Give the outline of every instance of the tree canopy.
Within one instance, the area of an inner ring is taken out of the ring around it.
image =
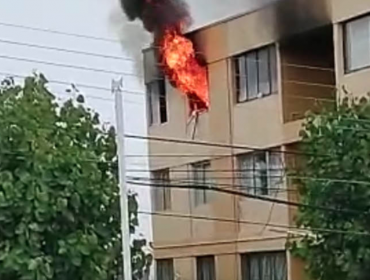
[[[370,104],[367,98],[356,99],[352,98],[346,98],[333,110],[327,110],[319,114],[310,114],[307,118],[302,132],[303,142],[303,150],[308,156],[300,175],[303,179],[299,181],[301,201],[306,204],[322,206],[335,209],[335,211],[323,211],[317,208],[300,207],[297,217],[297,225],[313,230],[311,234],[293,244],[292,250],[306,261],[308,271],[312,279],[323,280],[362,280],[369,279],[370,271],[370,122]],[[314,228],[323,228],[329,231],[316,232]]]
[[[43,75],[35,75],[26,78],[22,84],[17,84],[11,79],[3,80],[0,89],[0,279],[15,280],[80,279],[93,280],[116,279],[120,278],[121,256],[119,197],[115,133],[114,127],[103,129],[99,119],[99,115],[84,106],[83,96],[59,104],[48,88],[47,81]],[[150,266],[151,256],[144,252],[145,240],[135,240],[132,246],[134,279],[138,279]],[[129,196],[130,228],[132,234],[138,225],[136,196],[133,194]]]

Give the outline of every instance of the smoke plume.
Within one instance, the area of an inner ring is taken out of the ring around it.
[[[120,0],[123,9],[129,20],[134,21],[132,20],[138,19],[142,21],[145,29],[149,32],[156,34],[157,33],[162,33],[166,28],[175,26],[182,27],[187,27],[191,24],[191,19],[188,6],[183,0]]]

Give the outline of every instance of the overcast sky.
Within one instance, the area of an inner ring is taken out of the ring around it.
[[[51,83],[52,88],[63,101],[70,96],[64,90],[68,87],[62,83],[74,83],[86,96],[87,104],[101,114],[102,121],[114,124],[114,100],[110,90],[112,79],[120,76],[124,77],[125,105],[125,116],[126,133],[146,135],[144,88],[140,79],[135,76],[139,73],[136,68],[135,60],[141,52],[136,46],[148,44],[148,36],[141,32],[140,26],[127,25],[122,17],[117,0],[2,0],[2,7],[0,11],[0,78],[6,75],[21,76],[29,75],[34,69],[43,72],[48,78],[57,83]],[[194,19],[194,28],[202,26],[250,9],[254,9],[257,5],[261,5],[270,0],[188,0]],[[145,155],[147,151],[145,143],[136,141],[127,141],[126,150],[129,155]],[[147,189],[135,189],[139,194],[141,209],[150,211],[150,197]],[[145,158],[128,158],[128,169],[147,169]],[[142,225],[140,230],[151,240],[150,217],[141,217],[140,221]],[[98,54],[93,56],[62,51],[60,49]],[[40,31],[35,29],[39,28],[57,32]],[[82,36],[71,36],[76,33]],[[59,33],[69,33],[69,35]],[[136,56],[132,51],[136,51]]]

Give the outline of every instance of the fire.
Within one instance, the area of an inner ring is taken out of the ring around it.
[[[172,84],[182,92],[187,95],[191,103],[196,104],[194,110],[208,109],[209,105],[209,99],[208,86],[207,71],[206,67],[200,65],[196,58],[194,47],[192,42],[178,31],[177,29],[166,29],[160,43],[160,54],[165,74],[166,73]]]

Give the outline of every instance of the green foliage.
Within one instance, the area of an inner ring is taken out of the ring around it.
[[[80,97],[75,101],[70,100],[61,105],[57,103],[53,95],[47,88],[47,81],[42,75],[25,78],[24,85],[17,85],[10,79],[4,80],[0,88],[0,279],[15,280],[64,280],[68,279],[93,280],[118,279],[122,262],[121,257],[119,205],[119,192],[117,180],[117,170],[115,132],[113,128],[103,132],[99,120],[99,116],[83,106],[84,99]],[[138,278],[150,267],[151,257],[144,252],[145,240],[134,241],[132,249],[133,255],[134,279]],[[129,195],[129,201],[131,213],[130,227],[132,234],[138,224],[137,213],[137,203],[135,195]]]
[[[346,98],[335,110],[324,112],[320,114],[310,114],[307,118],[302,132],[304,153],[310,154],[300,175],[306,178],[299,182],[301,199],[302,203],[337,209],[337,211],[324,211],[312,208],[300,208],[297,217],[297,224],[308,229],[321,228],[351,232],[344,234],[329,232],[316,232],[294,243],[292,247],[293,252],[300,256],[306,261],[308,271],[312,279],[323,280],[362,280],[369,279],[370,271],[370,235],[353,234],[353,232],[370,232],[370,104],[366,98],[359,100]],[[337,180],[318,180],[313,178],[325,178]],[[350,209],[357,212],[342,211],[345,209]]]

